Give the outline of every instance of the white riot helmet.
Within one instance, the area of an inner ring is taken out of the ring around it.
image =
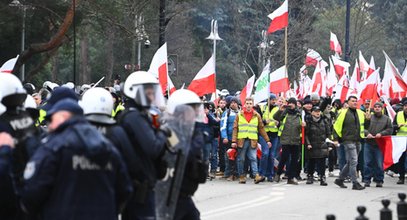
[[[83,109],[85,117],[90,121],[98,123],[113,124],[115,123],[111,116],[113,108],[113,100],[112,96],[108,90],[101,88],[91,88],[84,93],[81,100],[80,99],[79,104]]]
[[[24,107],[26,111],[27,111],[34,120],[38,119],[39,115],[39,109],[37,109],[37,105],[34,99],[31,95],[27,95],[26,99],[24,103]]]
[[[196,113],[197,121],[203,121],[203,117],[204,113],[202,103],[198,95],[195,93],[189,90],[185,89],[179,89],[172,93],[172,94],[169,98],[167,104],[166,112],[170,114],[174,114],[176,107],[182,105],[189,105],[194,108],[194,109]]]
[[[70,89],[74,89],[75,87],[74,83],[72,82],[68,82],[65,84],[61,86],[66,87]]]
[[[229,95],[229,91],[226,89],[222,89],[220,93],[220,95],[225,97],[225,96]]]
[[[9,107],[14,107],[21,106],[24,102],[27,96],[26,91],[23,87],[22,83],[21,82],[15,75],[8,73],[0,73],[0,93],[1,93],[3,97],[1,101],[4,106]]]
[[[163,107],[165,104],[164,97],[162,92],[161,87],[157,79],[150,73],[143,71],[134,72],[128,76],[124,84],[123,91],[124,95],[133,100],[139,106],[148,108],[152,106],[159,107]]]

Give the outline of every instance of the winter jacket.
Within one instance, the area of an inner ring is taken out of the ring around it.
[[[242,148],[244,143],[244,139],[238,139],[237,136],[238,138],[239,124],[239,119],[238,115],[237,115],[234,122],[233,129],[232,141],[233,143],[237,143],[238,148]],[[260,114],[253,110],[253,117],[257,117],[258,121],[258,125],[257,128],[258,134],[262,136],[268,143],[270,140],[264,128],[264,125],[261,118]],[[253,140],[255,139],[251,140],[251,147],[253,148],[257,148],[257,146],[258,140]],[[238,114],[241,114],[244,118],[243,114],[243,111],[242,111]]]
[[[329,122],[325,117],[320,117],[318,121],[314,121],[311,116],[311,119],[306,121],[305,136],[305,145],[306,149],[305,154],[306,158],[310,159],[313,158],[323,158],[327,157],[329,152],[328,149],[328,145],[324,141],[331,136],[331,131]],[[311,149],[306,148],[309,145],[313,146]]]
[[[227,110],[223,112],[221,121],[220,122],[220,126],[221,138],[222,140],[226,138],[227,139],[230,141],[232,140],[233,128],[234,122],[236,117],[239,112],[238,110],[227,109]]]
[[[392,134],[393,128],[391,121],[389,117],[385,115],[377,116],[373,113],[370,120],[366,120],[365,125],[365,135],[366,137],[369,133],[374,136],[379,133],[383,136]],[[377,145],[376,141],[373,139],[367,138],[366,141],[369,145]]]
[[[280,143],[283,145],[300,145],[301,143],[301,130],[302,132],[301,123],[301,113],[296,109],[292,111],[287,109],[288,110],[282,111],[280,110],[275,113],[274,118],[274,119],[279,121],[280,126],[280,130],[284,119],[286,116],[287,118],[285,122],[284,127],[281,132],[282,132],[280,138]]]

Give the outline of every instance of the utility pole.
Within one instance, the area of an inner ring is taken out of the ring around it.
[[[346,62],[349,62],[350,58],[350,44],[349,40],[350,36],[349,37],[350,25],[350,9],[351,11],[350,4],[350,0],[347,0],[346,3],[346,24],[345,41],[345,51],[344,58]]]
[[[159,47],[160,47],[164,44],[166,40],[165,39],[166,19],[166,0],[160,0],[159,11]]]

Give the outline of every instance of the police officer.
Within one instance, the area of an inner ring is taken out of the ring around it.
[[[196,207],[191,197],[192,197],[197,190],[200,183],[204,183],[208,174],[208,164],[203,159],[203,148],[205,143],[204,140],[203,132],[198,124],[202,122],[196,122],[189,150],[186,167],[185,168],[183,179],[180,190],[180,194],[177,203],[174,219],[177,220],[196,220],[200,219],[200,212]],[[173,114],[176,107],[183,105],[189,105],[194,108],[199,119],[199,111],[202,107],[199,97],[191,91],[183,89],[181,89],[174,92],[170,97],[168,101],[167,111],[169,114]]]
[[[111,141],[121,154],[125,162],[130,176],[132,180],[137,181],[137,178],[144,175],[145,164],[143,164],[139,154],[135,153],[137,149],[134,149],[126,133],[122,127],[117,125],[115,120],[110,116],[114,105],[113,99],[110,93],[106,90],[102,88],[91,88],[84,93],[80,102],[81,107],[83,108],[86,119],[100,131],[105,137]]]
[[[138,177],[135,188],[135,192],[122,216],[123,220],[132,219],[154,219],[155,214],[154,189],[157,180],[165,176],[166,168],[162,162],[162,157],[165,151],[165,145],[167,138],[165,132],[154,127],[149,110],[153,107],[162,107],[164,104],[164,98],[158,80],[150,73],[142,71],[138,71],[129,75],[124,84],[123,93],[128,98],[126,110],[122,115],[120,120],[120,124],[126,132],[134,148],[137,149],[144,163],[150,165],[144,171],[143,175]]]
[[[120,211],[132,192],[132,186],[126,168],[120,155],[110,142],[106,139],[92,126],[83,118],[83,111],[75,100],[69,99],[64,99],[59,101],[47,112],[49,135],[43,139],[41,145],[27,164],[24,173],[24,186],[19,190],[22,208],[30,214],[41,216],[42,219],[104,219],[109,220],[116,219]]]
[[[34,122],[29,113],[23,108],[23,104],[27,96],[22,84],[18,78],[14,75],[6,73],[0,73],[0,94],[2,95],[1,104],[5,107],[5,112],[0,117],[0,132],[5,132],[13,137],[15,145],[15,149],[9,152],[13,154],[14,164],[6,163],[5,164],[0,171],[0,219],[5,219],[22,218],[23,213],[18,204],[17,198],[15,194],[9,172],[10,168],[12,169],[13,176],[17,185],[21,185],[24,168],[29,158],[34,152],[37,146],[38,141],[35,135],[36,133]]]

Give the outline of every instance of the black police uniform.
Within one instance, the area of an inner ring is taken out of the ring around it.
[[[209,166],[207,162],[203,161],[203,149],[205,142],[201,123],[196,123],[193,134],[191,143],[191,147],[188,154],[187,162],[181,187],[174,218],[176,220],[200,220],[200,212],[196,207],[191,197],[192,197],[197,190],[200,183],[204,183],[208,174],[208,170]]]
[[[123,114],[120,119],[120,124],[126,132],[137,154],[140,155],[142,162],[145,166],[143,169],[143,174],[137,176],[137,178],[133,180],[134,186],[134,193],[122,215],[122,220],[145,219],[155,219],[154,187],[158,178],[162,178],[166,168],[162,166],[161,159],[165,151],[165,145],[167,138],[163,132],[154,128],[152,122],[147,113],[138,109],[134,101],[130,100],[128,102],[129,105]]]
[[[41,145],[27,164],[24,174],[25,183],[19,192],[23,209],[30,214],[37,214],[43,219],[75,220],[90,219],[108,220],[117,219],[119,213],[132,192],[132,186],[123,161],[117,149],[82,117],[76,116],[61,124],[54,132],[42,140]]]
[[[9,152],[12,153],[14,163],[11,164],[9,160],[3,160],[0,171],[0,219],[22,219],[24,214],[23,213],[19,206],[15,191],[13,185],[12,176],[17,187],[22,185],[22,178],[24,169],[30,157],[34,154],[39,142],[39,134],[38,130],[35,126],[34,121],[28,112],[15,107],[13,108],[8,108],[0,117],[0,132],[5,132],[9,134],[14,138],[16,146],[14,150]]]

